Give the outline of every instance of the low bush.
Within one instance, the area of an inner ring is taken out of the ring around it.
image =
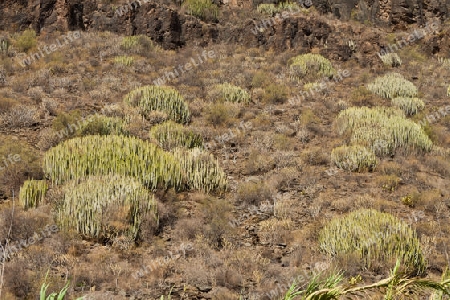
[[[354,145],[356,146],[346,146],[338,147],[332,150],[331,156],[331,160],[333,164],[340,168],[344,170],[355,172],[369,171],[373,171],[377,164],[377,160],[375,155],[373,152],[362,146]]]
[[[413,275],[420,275],[424,273],[426,268],[426,263],[421,248],[420,243],[414,230],[405,223],[393,216],[387,213],[382,213],[372,209],[362,209],[350,213],[342,217],[338,217],[331,220],[320,232],[319,237],[320,249],[329,255],[333,256],[342,255],[355,255],[364,261],[365,266],[369,268],[375,263],[381,261],[386,264],[390,264],[399,258],[405,266],[407,272]]]
[[[77,180],[70,182],[64,186],[64,198],[58,210],[57,218],[59,223],[64,230],[73,229],[84,236],[91,238],[101,238],[111,240],[119,236],[123,235],[133,239],[137,238],[142,220],[145,215],[151,213],[157,221],[156,203],[153,195],[152,195],[137,181],[131,177],[113,176],[101,176],[99,177],[89,177],[82,181]]]
[[[44,202],[46,191],[47,193],[48,187],[46,180],[26,180],[20,190],[19,197],[20,202],[23,206],[25,210],[29,208],[35,208]]]
[[[172,121],[169,121],[153,126],[150,131],[150,137],[154,139],[160,146],[166,150],[170,150],[179,147],[191,148],[198,147],[202,147],[203,141],[202,137],[189,129],[180,124],[178,124]]]
[[[218,19],[219,9],[217,5],[215,4],[210,0],[184,0],[183,6],[186,8],[188,13],[194,16],[203,20],[208,20],[215,21]]]
[[[411,82],[405,79],[401,74],[397,73],[388,73],[383,76],[376,78],[374,82],[368,84],[367,88],[372,92],[384,98],[390,98],[390,99],[398,97],[417,97],[418,93],[417,87]]]
[[[247,91],[237,86],[233,85],[229,83],[223,83],[225,84],[216,85],[211,91],[210,95],[214,100],[224,102],[228,102],[248,104],[250,102],[251,98]]]
[[[393,67],[397,67],[401,66],[402,62],[400,58],[397,53],[387,53],[381,56],[380,57],[380,58],[385,66]]]
[[[36,32],[31,29],[27,29],[21,33],[17,38],[14,44],[21,52],[27,52],[32,49],[37,45]]]
[[[377,107],[373,108],[363,107],[351,107],[339,113],[336,121],[339,134],[349,135],[351,144],[364,146],[370,149],[378,155],[391,155],[400,150],[405,153],[418,152],[428,152],[432,150],[433,144],[432,142],[421,126],[406,118],[402,110],[386,107]]]
[[[420,110],[424,109],[425,105],[425,104],[422,100],[418,98],[413,98],[397,97],[392,99],[392,104],[397,107],[401,109],[405,112],[405,114],[409,116],[417,114]]]
[[[329,60],[319,54],[307,53],[295,57],[290,60],[290,67],[291,73],[294,78],[301,79],[309,75],[313,78],[317,79],[320,77],[331,77],[337,73]]]
[[[170,87],[150,86],[145,86],[135,89],[126,95],[124,101],[127,104],[140,109],[142,115],[147,116],[153,111],[161,111],[167,113],[168,117],[172,120],[179,123],[188,123],[190,119],[190,113],[188,107],[183,98],[176,90]]]

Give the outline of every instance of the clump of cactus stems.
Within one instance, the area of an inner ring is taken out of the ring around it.
[[[295,78],[300,79],[308,75],[311,75],[317,77],[331,77],[336,74],[336,70],[333,67],[330,61],[321,55],[317,54],[308,53],[308,54],[299,55],[291,59],[290,64],[290,69],[292,74]]]
[[[387,213],[382,213],[373,209],[362,209],[350,213],[342,217],[335,218],[322,229],[319,236],[320,249],[331,256],[342,255],[355,255],[363,261],[366,267],[370,268],[374,262],[389,262],[399,257],[405,267],[407,272],[413,275],[419,275],[423,274],[426,268],[426,263],[421,250],[420,243],[414,230],[409,227],[406,223]]]
[[[274,4],[259,4],[257,8],[258,13],[266,14],[272,16],[284,10],[296,11],[300,11],[301,10],[300,6],[296,3],[292,3],[288,1],[289,2],[282,2],[276,5]]]
[[[91,238],[105,238],[110,239],[122,235],[126,236],[134,240],[137,237],[142,220],[147,214],[151,214],[157,221],[156,203],[154,197],[140,182],[133,178],[120,176],[100,176],[96,177],[88,177],[84,180],[75,180],[66,184],[63,189],[64,193],[64,198],[58,210],[57,219],[62,228],[68,230],[72,229],[86,237]]]
[[[126,66],[128,67],[133,65],[134,63],[134,57],[130,56],[119,56],[114,58],[114,63],[118,65]]]
[[[332,150],[331,156],[331,160],[333,164],[340,168],[344,170],[355,172],[370,171],[374,170],[377,164],[377,160],[375,154],[370,150],[362,146],[356,145],[354,146],[346,146],[338,147]]]
[[[384,98],[392,99],[398,97],[405,97],[410,98],[417,97],[418,93],[417,89],[412,82],[405,79],[401,74],[397,73],[388,73],[381,77],[376,78],[374,82],[368,84],[367,88],[372,92]]]
[[[420,125],[410,120],[406,119],[404,112],[398,109],[386,107],[376,107],[372,108],[364,107],[352,107],[340,112],[336,121],[339,134],[349,136],[351,144],[355,144],[365,146],[379,155],[390,155],[400,150],[406,153],[417,152],[428,152],[432,150],[433,145],[431,141]],[[381,143],[384,147],[379,147]]]
[[[213,97],[220,101],[224,101],[228,102],[248,104],[250,102],[251,98],[247,91],[246,90],[241,88],[241,87],[236,86],[229,83],[223,83],[225,84],[216,85],[213,90],[212,93],[214,94]]]
[[[166,187],[180,187],[182,178],[181,171],[177,163],[172,154],[165,152],[156,145],[133,137],[128,137],[117,135],[113,135],[103,136],[96,135],[71,139],[64,142],[51,149],[45,154],[44,161],[44,172],[51,178],[53,183],[60,184],[73,179],[83,178],[92,175],[107,175],[112,173],[121,175],[134,177],[141,181],[144,185],[151,189],[155,189],[159,186]]]
[[[183,174],[188,189],[200,190],[208,193],[215,191],[220,193],[226,190],[227,184],[227,177],[220,166],[217,160],[213,156],[213,155],[199,148],[188,149],[178,148],[173,151],[175,157],[180,163],[181,169],[183,170]]]
[[[138,88],[132,91],[126,95],[124,101],[131,106],[138,107],[142,115],[146,116],[151,112],[155,110],[165,112],[170,119],[178,123],[188,123],[190,119],[190,113],[187,105],[184,101],[182,96],[174,89],[169,87],[151,85]]]
[[[397,53],[387,53],[383,55],[379,55],[380,58],[385,66],[394,67],[396,67],[401,66],[402,62],[400,58]]]
[[[191,148],[198,147],[202,147],[202,142],[203,140],[201,136],[193,132],[189,129],[180,124],[176,123],[172,121],[169,121],[153,126],[150,131],[150,137],[156,140],[159,145],[166,150],[170,150],[179,147]]]
[[[20,202],[23,206],[25,210],[38,207],[40,204],[44,202],[45,196],[48,189],[47,181],[43,180],[26,180],[20,190],[19,197]]]
[[[81,179],[90,176],[96,176],[114,174],[134,177],[151,190],[159,188],[174,188],[178,190],[185,188],[196,189],[208,192],[215,190],[221,191],[225,189],[226,183],[226,176],[212,155],[195,148],[191,151],[178,151],[174,154],[165,151],[156,145],[136,138],[116,135],[103,136],[95,135],[68,140],[49,150],[44,156],[44,171],[54,184],[61,184],[74,179]]]
[[[398,97],[392,99],[392,104],[397,107],[401,109],[405,112],[406,115],[411,116],[416,114],[425,107],[425,104],[421,99],[417,98],[412,98]]]

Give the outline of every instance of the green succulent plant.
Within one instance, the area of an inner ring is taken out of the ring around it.
[[[336,71],[329,60],[319,54],[307,53],[295,57],[290,60],[290,68],[292,76],[297,79],[301,79],[308,75],[315,77],[316,79],[320,77],[331,77],[336,74]]]
[[[219,9],[217,5],[215,4],[210,0],[184,0],[184,5],[187,9],[187,12],[192,15],[199,18],[204,20],[209,17],[216,21],[217,18],[219,13]]]
[[[401,109],[386,107],[376,107],[372,108],[364,107],[352,107],[340,112],[336,120],[336,122],[339,134],[349,136],[351,144],[364,146],[370,149],[378,155],[390,155],[400,150],[406,153],[410,153],[415,152],[420,153],[432,151],[433,143],[420,125],[406,118],[404,113]]]
[[[370,150],[363,146],[355,145],[353,146],[344,146],[338,147],[332,150],[331,156],[331,160],[333,164],[340,168],[344,170],[355,172],[369,171],[373,171],[377,164],[377,160],[375,154]]]
[[[402,62],[402,61],[398,55],[397,53],[387,53],[385,54],[380,56],[380,58],[385,66],[394,67],[396,67],[401,66]]]
[[[193,132],[189,129],[180,124],[176,123],[172,121],[167,121],[163,123],[153,126],[150,131],[150,137],[156,140],[159,145],[166,150],[170,150],[179,147],[191,148],[198,147],[202,147],[203,141],[202,137],[200,135]]]
[[[213,155],[199,148],[186,149],[182,148],[178,148],[173,151],[176,160],[180,162],[180,166],[188,189],[200,190],[208,193],[214,191],[220,193],[225,191],[227,186],[227,176],[219,165],[218,161],[213,156]]]
[[[118,56],[114,58],[114,62],[115,64],[124,66],[129,67],[133,65],[135,60],[134,61],[134,57],[130,56]]]
[[[182,96],[174,89],[170,87],[158,86],[151,86],[153,85],[137,88],[126,95],[124,100],[127,104],[140,109],[142,115],[147,116],[152,111],[158,110],[166,113],[170,119],[178,123],[188,123],[190,119],[190,113],[187,105],[184,101]]]
[[[68,183],[63,187],[64,195],[63,201],[58,209],[57,216],[58,221],[61,227],[67,230],[74,230],[86,237],[91,238],[104,238],[111,239],[121,235],[126,236],[134,240],[137,237],[143,217],[150,213],[157,221],[157,212],[156,203],[154,197],[140,182],[133,178],[124,176],[111,175],[109,176],[98,176],[88,177],[82,180],[75,180]]]
[[[241,88],[241,87],[236,86],[229,83],[223,83],[225,84],[216,85],[212,91],[213,97],[217,99],[216,100],[228,102],[248,104],[250,102],[251,98],[250,96],[246,90]]]
[[[383,76],[376,78],[374,82],[368,84],[367,89],[376,94],[384,98],[388,98],[390,99],[398,97],[409,97],[407,98],[417,97],[418,93],[417,87],[411,82],[405,79],[401,74],[397,73],[388,73]]]
[[[425,105],[425,104],[421,99],[417,98],[396,97],[398,98],[392,98],[392,104],[397,107],[403,110],[405,114],[409,116],[417,114],[420,110],[424,109]]]
[[[19,202],[23,205],[25,210],[38,207],[44,200],[48,187],[46,180],[26,180],[20,189],[19,196]]]
[[[44,171],[54,184],[61,184],[70,180],[75,179],[83,178],[94,175],[104,175],[115,174],[134,177],[141,181],[145,186],[151,189],[155,189],[159,186],[167,188],[172,187],[176,188],[181,186],[182,177],[180,168],[172,154],[165,152],[156,145],[136,138],[117,135],[113,135],[103,136],[95,135],[71,139],[64,142],[51,149],[45,154],[44,161]]]
[[[342,255],[355,255],[363,261],[366,267],[370,267],[376,262],[384,262],[388,263],[398,258],[405,266],[406,271],[414,275],[419,275],[423,274],[426,268],[426,263],[421,248],[420,243],[414,230],[409,227],[406,223],[387,213],[383,213],[372,209],[360,209],[341,217],[337,217],[333,219],[320,231],[319,236],[320,249],[324,252],[331,256]]]

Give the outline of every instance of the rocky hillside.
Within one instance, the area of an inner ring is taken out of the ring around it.
[[[412,299],[438,299],[437,288],[450,295],[449,267],[450,221],[450,28],[447,15],[450,1],[400,0],[315,0],[276,4],[270,0],[184,0],[136,1],[128,4],[115,0],[60,0],[20,1],[2,0],[0,10],[0,299],[35,299],[44,283],[50,283],[47,294],[67,288],[66,299],[140,299],[295,300],[288,290],[312,294],[352,295],[355,299]]]

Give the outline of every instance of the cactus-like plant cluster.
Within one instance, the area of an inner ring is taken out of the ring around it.
[[[198,147],[202,147],[203,141],[202,137],[189,129],[180,124],[176,123],[172,121],[165,121],[167,122],[153,126],[150,131],[150,137],[157,141],[160,146],[166,150],[170,150],[179,147],[191,148]]]
[[[201,19],[205,19],[208,17],[212,17],[213,19],[217,19],[219,11],[218,6],[211,1],[213,0],[184,0],[184,5],[187,9],[188,13]]]
[[[8,48],[9,50],[10,43],[8,39],[3,37],[0,37],[0,53],[1,53],[7,54],[8,52]]]
[[[23,206],[25,210],[31,208],[35,208],[44,202],[45,196],[48,189],[47,181],[43,180],[26,180],[23,185],[20,189],[19,196],[19,201]]]
[[[76,134],[77,136],[96,135],[127,135],[130,133],[126,129],[125,122],[121,118],[115,117],[109,117],[101,115],[97,115],[91,120],[93,121],[83,123],[77,131]]]
[[[125,50],[129,50],[139,46],[139,36],[125,36],[127,37],[123,37],[120,47]]]
[[[367,88],[372,92],[384,98],[392,99],[398,97],[409,97],[407,98],[417,97],[418,93],[417,87],[411,82],[405,79],[401,74],[397,73],[388,73],[381,77],[376,78],[374,82],[368,84]]]
[[[259,13],[268,15],[273,16],[283,11],[283,10],[296,11],[301,11],[301,10],[300,6],[296,3],[286,2],[282,2],[276,5],[274,4],[260,4],[257,6],[257,10]]]
[[[223,83],[225,84],[216,85],[212,91],[212,95],[215,100],[237,103],[249,104],[251,98],[247,91],[237,86],[233,85],[229,83]]]
[[[426,263],[420,247],[420,243],[414,230],[410,228],[407,224],[388,213],[382,213],[373,209],[362,209],[350,213],[342,217],[335,218],[322,229],[319,236],[320,249],[331,256],[340,255],[355,255],[363,260],[366,266],[369,267],[375,262],[391,262],[398,258],[402,261],[408,272],[414,273],[418,276],[425,271]]]
[[[181,170],[183,171],[183,175],[185,179],[186,187],[190,189],[200,190],[208,193],[212,191],[221,192],[225,191],[227,186],[227,176],[219,165],[218,161],[213,156],[213,155],[199,148],[188,149],[178,148],[173,151],[176,160],[180,162]]]
[[[432,150],[433,145],[430,139],[419,124],[405,118],[404,112],[398,109],[386,107],[377,107],[373,108],[363,107],[352,107],[341,111],[337,118],[337,125],[339,134],[347,134],[350,138],[351,144],[365,146],[378,154],[382,155],[393,154],[396,150],[401,150],[406,153],[417,152],[428,152]],[[385,145],[379,149],[380,143]]]
[[[290,67],[291,73],[295,78],[300,79],[308,75],[311,75],[321,77],[331,77],[336,74],[336,71],[329,60],[319,54],[309,53],[297,56],[291,59],[290,63]]]
[[[57,212],[57,218],[61,227],[67,230],[72,229],[86,237],[93,238],[112,238],[120,235],[124,235],[133,239],[137,237],[143,217],[150,213],[157,220],[157,212],[156,203],[154,197],[140,182],[135,179],[130,177],[116,176],[107,176],[89,177],[84,180],[75,180],[65,185],[63,189],[64,193],[64,198]]]
[[[425,104],[421,99],[417,98],[412,98],[398,97],[392,99],[392,104],[397,107],[401,109],[405,112],[405,114],[409,116],[417,114],[419,110],[420,110],[424,109],[425,105]]]
[[[188,123],[190,119],[190,113],[187,105],[184,101],[182,96],[174,89],[169,87],[151,86],[146,86],[135,89],[126,95],[124,101],[131,106],[138,106],[144,116],[148,115],[152,111],[161,111],[167,113],[168,117],[172,120],[179,123]]]
[[[370,150],[363,146],[357,145],[352,146],[344,146],[338,147],[333,149],[331,155],[331,160],[333,164],[340,168],[344,170],[355,172],[369,171],[373,171],[377,164],[377,160],[375,154]]]
[[[133,65],[134,63],[134,57],[130,56],[118,56],[114,58],[114,63],[118,65],[129,67]]]
[[[102,136],[97,135],[71,139],[64,142],[51,149],[45,154],[44,161],[44,171],[52,180],[56,184],[60,184],[73,179],[83,178],[93,175],[102,175],[115,174],[134,177],[141,181],[144,185],[151,189],[155,189],[159,186],[168,187],[177,187],[181,185],[181,171],[174,158],[170,153],[165,152],[156,145],[133,137],[128,137],[117,135]]]
[[[400,58],[397,53],[387,53],[383,55],[381,55],[379,56],[385,66],[394,67],[396,67],[401,66],[402,62]]]

